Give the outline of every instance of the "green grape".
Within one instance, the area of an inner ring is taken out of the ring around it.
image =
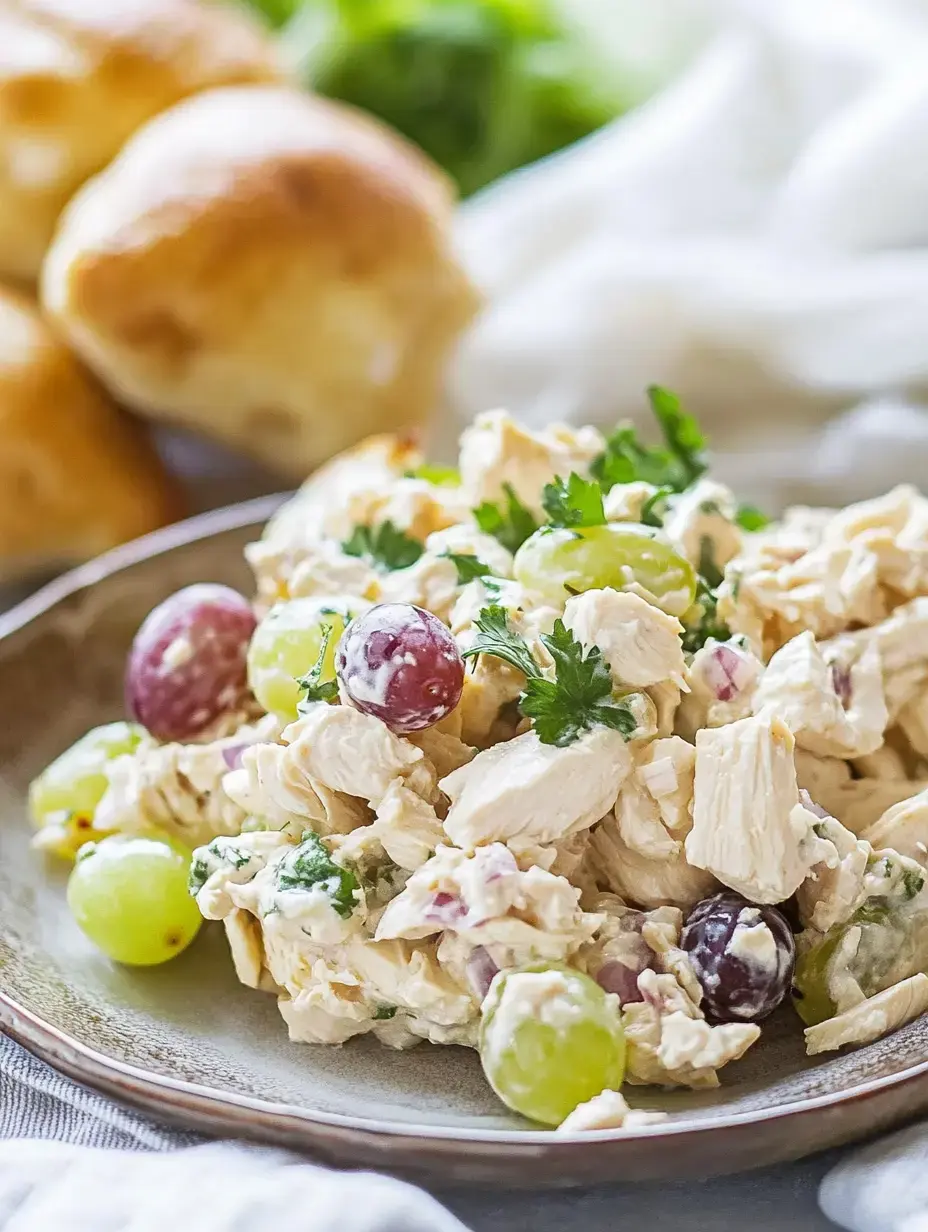
[[[334,607],[331,600],[315,598],[296,598],[273,606],[252,635],[247,657],[249,685],[263,708],[285,721],[295,721],[302,691],[297,681],[313,667],[319,654],[324,628],[328,624],[332,629],[320,683],[335,680],[335,648],[352,614],[345,605]]]
[[[692,606],[696,592],[696,575],[692,565],[659,537],[655,529],[638,524],[612,524],[573,529],[544,527],[534,533],[515,554],[514,576],[524,586],[555,606],[561,606],[571,595],[598,588],[636,589],[653,604],[671,615],[680,617]]]
[[[813,1026],[834,1016],[836,1012],[836,1006],[830,994],[828,983],[828,969],[830,961],[845,930],[841,928],[833,930],[818,944],[797,957],[793,981],[793,1004],[799,1016],[807,1026]]]
[[[625,1073],[625,1042],[618,1006],[590,977],[564,966],[535,965],[497,975],[484,1001],[479,1043],[482,1065],[490,1085],[505,1104],[530,1119],[557,1126],[575,1107],[607,1089],[619,1089]]]
[[[135,966],[148,966],[163,963],[180,953],[192,942],[203,922],[195,902],[188,894],[187,882],[192,853],[181,843],[163,834],[115,835],[84,847],[68,881],[67,900],[74,918],[87,937],[114,961]]]
[[[35,826],[49,834],[52,839],[44,846],[65,858],[73,858],[78,848],[93,837],[92,826],[96,809],[107,788],[106,764],[116,757],[134,752],[146,735],[144,729],[136,724],[118,721],[92,729],[50,764],[30,785],[29,796],[30,812]]]

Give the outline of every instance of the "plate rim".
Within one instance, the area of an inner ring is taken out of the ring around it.
[[[414,1147],[419,1157],[429,1154],[442,1157],[461,1144],[476,1148],[506,1148],[506,1156],[536,1157],[548,1147],[652,1139],[666,1144],[745,1126],[800,1119],[814,1113],[874,1099],[887,1092],[913,1084],[928,1075],[928,1059],[894,1073],[869,1079],[851,1088],[746,1111],[717,1114],[709,1120],[678,1124],[673,1119],[628,1130],[616,1129],[555,1134],[548,1129],[482,1129],[476,1126],[446,1126],[388,1121],[297,1106],[198,1084],[133,1065],[102,1053],[28,1009],[0,986],[0,1029],[34,1055],[74,1079],[162,1119],[167,1111],[174,1120],[214,1129],[218,1124],[243,1136],[257,1136],[259,1131],[277,1128],[313,1141],[314,1147],[325,1149],[334,1135],[341,1146],[374,1147],[378,1154],[398,1154]],[[0,643],[6,640],[57,605],[133,565],[218,534],[262,525],[291,494],[278,493],[208,511],[137,538],[58,576],[0,616]],[[5,981],[0,965],[0,985]]]

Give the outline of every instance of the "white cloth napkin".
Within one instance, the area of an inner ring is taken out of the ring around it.
[[[821,477],[813,464],[835,440],[821,428],[854,402],[888,394],[916,396],[928,387],[928,0],[677,0],[681,11],[706,9],[710,32],[685,73],[649,103],[576,147],[494,185],[461,209],[458,238],[466,262],[488,296],[488,306],[463,344],[449,383],[445,442],[477,411],[502,404],[537,425],[555,418],[608,425],[620,417],[644,418],[643,388],[656,381],[676,389],[701,417],[716,446],[720,472],[745,492],[758,485],[774,499],[819,499]],[[893,452],[895,425],[870,418],[861,437],[854,422],[841,428],[866,446],[846,462],[830,461],[826,489],[839,480],[873,493]],[[901,477],[918,478],[912,463]]]
[[[928,1232],[928,1126],[920,1123],[871,1144],[847,1157],[825,1177],[820,1189],[820,1204],[825,1214],[837,1224],[854,1232]]]
[[[316,1166],[288,1152],[231,1142],[206,1144],[196,1136],[164,1128],[69,1081],[0,1034],[0,1232],[188,1232],[402,1232],[466,1232],[465,1226],[424,1192],[397,1180],[368,1173],[342,1173]]]

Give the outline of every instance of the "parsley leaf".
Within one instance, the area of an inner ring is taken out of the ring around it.
[[[562,747],[575,741],[585,731],[600,724],[615,729],[628,739],[637,728],[637,722],[628,705],[614,699],[611,672],[599,648],[593,646],[585,656],[582,647],[561,620],[557,619],[551,635],[542,635],[541,640],[554,659],[556,679],[536,678],[528,680],[520,701],[521,712],[533,720],[540,741]]]
[[[575,741],[585,731],[599,725],[611,726],[629,739],[638,724],[629,706],[613,697],[613,682],[609,668],[600,650],[594,646],[587,654],[559,618],[551,634],[540,637],[555,662],[555,680],[548,679],[536,663],[522,637],[511,628],[504,607],[493,605],[482,610],[476,622],[479,635],[473,646],[464,652],[465,658],[482,653],[492,654],[525,673],[527,681],[518,703],[522,713],[533,720],[539,739],[544,743],[562,747]]]
[[[573,471],[566,482],[560,476],[543,488],[542,503],[551,525],[567,528],[606,525],[602,488],[595,482],[584,479]]]
[[[525,674],[527,678],[541,677],[542,673],[523,638],[511,628],[506,609],[500,605],[491,605],[482,609],[475,622],[479,634],[473,645],[461,654],[464,659],[485,653],[501,659]]]
[[[322,839],[312,831],[308,830],[303,833],[301,843],[287,854],[276,867],[276,889],[281,890],[311,890],[317,886],[321,887],[329,898],[336,913],[344,919],[350,918],[360,896],[359,882],[351,870],[335,863]]]
[[[652,386],[647,391],[653,413],[664,437],[664,446],[651,448],[642,444],[634,427],[629,424],[620,425],[607,440],[605,451],[596,458],[591,466],[591,472],[607,493],[614,485],[640,481],[667,488],[672,492],[680,492],[696,481],[707,469],[704,452],[706,442],[694,417],[684,412],[677,396],[659,386]]]
[[[667,485],[662,485],[646,500],[642,506],[640,517],[640,522],[644,525],[660,528],[664,526],[664,521],[667,511],[667,498],[673,494],[674,489]]]
[[[404,474],[404,478],[416,478],[424,480],[436,486],[447,487],[457,487],[461,485],[461,475],[457,468],[434,465],[426,463],[408,470]]]
[[[408,567],[415,563],[422,555],[423,547],[418,541],[408,536],[388,520],[375,527],[357,525],[350,536],[342,545],[342,550],[348,555],[365,558],[379,568],[391,571]]]
[[[494,537],[511,552],[515,553],[538,527],[538,522],[532,513],[520,500],[511,484],[503,484],[506,498],[505,507],[488,502],[484,502],[472,511],[480,529]]]
[[[372,1016],[374,1021],[379,1021],[390,1020],[394,1018],[397,1012],[397,1007],[389,1005],[378,1005],[375,1010]]]
[[[740,528],[748,532],[758,532],[770,524],[770,519],[760,510],[750,504],[741,504],[737,511],[735,521]]]
[[[729,641],[732,631],[717,617],[717,591],[701,574],[697,578],[697,591],[694,603],[699,612],[698,618],[686,625],[682,639],[682,645],[685,652],[692,654],[702,648],[710,638],[720,642]]]
[[[479,578],[491,576],[491,568],[474,554],[461,554],[450,552],[446,552],[441,554],[453,563],[457,569],[458,583],[462,585]]]
[[[683,488],[690,486],[708,470],[704,453],[706,441],[694,416],[684,412],[679,399],[675,394],[659,386],[651,386],[647,391],[652,410],[662,431],[668,450],[677,461],[679,472],[684,479]]]
[[[332,624],[323,624],[321,642],[316,661],[305,676],[296,679],[300,688],[306,690],[306,696],[299,701],[301,705],[305,702],[330,702],[338,696],[338,686],[336,680],[323,681],[322,677],[325,666],[326,655],[333,631]]]

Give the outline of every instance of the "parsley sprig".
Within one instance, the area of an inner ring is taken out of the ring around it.
[[[473,646],[464,652],[465,659],[483,653],[500,658],[526,675],[526,685],[518,700],[521,712],[532,720],[539,739],[544,743],[561,747],[571,744],[585,732],[599,725],[617,730],[628,740],[638,724],[627,703],[614,698],[611,672],[600,650],[595,646],[586,653],[560,619],[556,620],[552,634],[541,634],[541,641],[554,660],[555,680],[547,678],[533,657],[526,642],[511,626],[505,609],[497,604],[483,609],[476,621],[478,636]]]
[[[503,485],[506,500],[500,504],[484,502],[475,508],[473,512],[478,526],[483,532],[491,535],[514,554],[538,527],[538,522],[534,515],[521,501],[511,484],[507,483]]]
[[[603,504],[603,492],[598,483],[584,479],[573,471],[566,481],[558,476],[543,488],[542,504],[551,525],[568,528],[597,526],[607,524]]]
[[[338,694],[337,680],[322,680],[327,652],[333,632],[333,625],[323,624],[320,648],[315,662],[306,675],[297,679],[298,686],[307,692],[299,703],[328,702],[334,700]]]
[[[422,544],[407,535],[388,520],[375,527],[357,525],[348,539],[343,542],[342,549],[347,555],[364,558],[381,570],[392,571],[408,567],[417,562],[423,551]]]
[[[749,504],[741,504],[738,508],[735,519],[738,526],[745,531],[752,533],[762,530],[770,524],[770,518],[757,508]]]
[[[492,575],[492,571],[488,565],[474,554],[464,553],[456,553],[448,551],[441,554],[447,559],[451,561],[456,567],[459,585],[463,585],[479,578],[487,577]]]
[[[704,453],[706,442],[695,418],[684,411],[676,395],[658,386],[650,386],[647,392],[651,407],[664,439],[664,446],[648,447],[639,440],[636,429],[630,424],[620,425],[607,440],[605,451],[594,460],[590,469],[606,493],[617,484],[644,481],[659,488],[666,487],[672,492],[680,492],[694,483],[708,469]]]

